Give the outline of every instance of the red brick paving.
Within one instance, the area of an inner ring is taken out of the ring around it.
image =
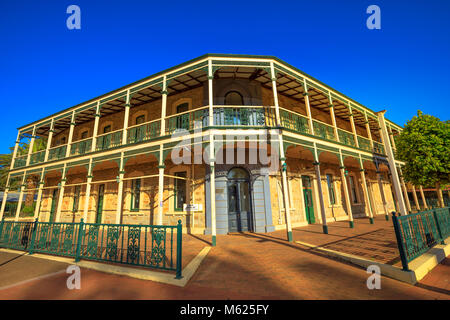
[[[434,291],[445,293],[450,296],[450,257],[447,257],[437,266],[421,280],[417,286],[431,290],[436,290]]]
[[[355,228],[349,228],[348,221],[329,223],[328,225],[329,235],[324,235],[322,231],[322,226],[317,224],[294,229],[293,234],[294,240],[304,242],[325,248],[333,250],[363,257],[367,259],[387,264],[396,265],[400,265],[400,259],[392,221],[386,221],[384,216],[379,216],[374,219],[374,224],[370,224],[368,218],[354,219]],[[278,231],[280,237],[285,237],[282,231]]]
[[[218,235],[217,246],[212,249],[186,287],[182,288],[165,284],[102,273],[83,269],[82,274],[82,289],[78,291],[67,289],[65,283],[67,276],[63,274],[0,291],[0,299],[257,299],[445,299],[450,299],[448,292],[432,289],[442,276],[448,279],[448,265],[444,264],[445,270],[437,272],[430,281],[424,279],[423,286],[413,286],[388,278],[382,277],[381,290],[368,290],[366,284],[368,274],[361,268],[333,260],[297,244],[291,244],[286,241],[286,231],[279,231],[268,234],[254,234]],[[393,240],[388,237],[390,222],[377,218],[373,226],[366,219],[355,220],[355,229],[348,228],[347,221],[329,224],[329,235],[322,235],[320,224],[294,229],[294,239],[320,245],[335,246],[350,253],[361,252],[367,256],[378,256],[387,259],[394,255],[390,247],[384,249],[383,244],[388,244]],[[187,260],[191,257],[210,241],[211,236],[185,236],[183,248]],[[377,251],[373,254],[358,245],[362,243],[372,246]]]

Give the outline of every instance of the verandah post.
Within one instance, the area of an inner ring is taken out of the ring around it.
[[[33,253],[33,252],[35,241],[37,230],[38,222],[38,218],[36,218],[34,223],[33,225],[33,229],[32,233],[31,240],[29,248],[29,254],[32,255]]]
[[[392,219],[394,227],[396,238],[401,260],[404,272],[405,271],[410,271],[408,267],[408,262],[406,256],[404,247],[399,223],[398,218],[396,215],[396,212],[392,212]]]
[[[182,277],[182,225],[181,220],[178,220],[177,229],[177,249],[176,260],[177,258],[176,265],[176,279],[181,279]]]
[[[84,220],[82,217],[79,224],[79,226],[77,240],[76,252],[75,257],[75,262],[81,261],[80,260],[80,256],[81,246],[83,235],[84,224]]]

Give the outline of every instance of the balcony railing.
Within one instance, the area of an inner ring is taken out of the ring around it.
[[[249,106],[215,106],[213,113],[213,127],[244,127],[269,128],[277,126],[275,107]],[[132,144],[151,140],[161,136],[161,118],[152,121],[127,128],[127,139],[123,144],[123,129],[118,130],[97,136],[95,151],[103,151],[126,144]],[[165,135],[169,135],[181,129],[188,130],[193,130],[197,122],[204,128],[209,127],[209,106],[165,117]],[[282,127],[301,134],[312,134],[307,116],[280,107],[280,119]],[[337,141],[333,126],[317,120],[313,120],[314,135],[326,140]],[[71,143],[70,156],[74,156],[86,154],[92,150],[93,137]],[[385,154],[384,144],[374,141],[373,150],[369,139],[361,136],[357,136],[359,148],[371,152]],[[356,148],[355,135],[351,132],[338,128],[337,132],[340,142],[348,146]],[[50,148],[48,161],[63,159],[66,155],[67,145]],[[45,151],[41,151],[31,154],[30,164],[43,162],[45,155]],[[20,155],[15,160],[14,168],[26,166],[27,155]]]
[[[385,152],[383,144],[375,141],[373,141],[374,148],[373,152],[376,153],[381,154],[385,154]]]
[[[40,163],[44,161],[45,155],[46,150],[42,150],[31,154],[30,159],[30,165],[33,164]]]
[[[54,160],[58,160],[63,158],[67,155],[66,154],[67,145],[61,145],[63,146],[54,147],[49,150],[49,154],[48,159],[49,161]]]
[[[209,115],[209,108],[202,108],[167,117],[165,120],[166,127],[165,130],[165,134],[168,135],[173,133],[177,130],[183,129],[186,130],[190,130],[194,129],[195,124],[197,123],[204,127],[208,127]]]
[[[316,120],[313,120],[314,134],[319,137],[329,140],[332,140],[336,141],[336,136],[335,138],[334,130],[332,126]]]
[[[161,124],[160,119],[153,121],[139,125],[128,128],[127,139],[128,144],[146,141],[159,136],[160,134]]]
[[[308,118],[302,115],[283,109],[280,110],[280,115],[281,125],[285,128],[307,134],[311,133],[308,122]]]
[[[370,140],[361,136],[358,136],[358,143],[360,148],[368,151],[372,151],[371,150]]]
[[[337,130],[338,130],[339,141],[342,143],[352,147],[356,147],[355,138],[353,134],[353,133],[338,128]]]
[[[80,141],[75,142],[71,144],[70,155],[70,156],[81,155],[90,152],[92,147],[92,138],[88,138]]]
[[[119,146],[122,144],[122,136],[123,132],[122,130],[119,130],[101,135],[97,137],[96,151],[100,151],[105,150]]]
[[[16,158],[14,162],[14,168],[17,168],[22,167],[26,165],[27,157],[27,155],[23,155],[16,157]]]
[[[276,125],[276,119],[274,110],[270,108],[260,107],[230,107],[218,107],[214,108],[214,113],[213,117],[215,126],[224,126],[267,127]]]

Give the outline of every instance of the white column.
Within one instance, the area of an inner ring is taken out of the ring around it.
[[[34,126],[32,132],[32,136],[29,144],[29,148],[26,162],[26,166],[28,166],[29,165],[32,152],[36,136],[36,130],[37,130],[36,126]]]
[[[392,148],[395,149],[396,149],[396,146],[393,132],[391,127],[389,125],[388,129],[388,133],[390,138],[391,145],[392,143]]]
[[[40,178],[38,192],[34,214],[34,219],[39,218],[40,204],[41,206],[42,197],[44,182],[44,176],[45,168],[43,168],[40,175]]]
[[[163,200],[164,192],[164,170],[165,168],[164,163],[162,158],[163,150],[162,146],[161,144],[160,151],[160,163],[158,167],[159,171],[159,177],[158,175],[159,180],[158,189],[158,197],[159,205],[158,210],[157,225],[162,225],[163,223],[163,208],[164,204]]]
[[[444,204],[442,191],[440,187],[440,183],[438,182],[436,185],[436,190],[438,199],[438,203],[441,208],[445,207],[445,204]]]
[[[424,195],[423,188],[420,184],[419,189],[421,196],[421,198],[423,202],[424,209],[426,210],[428,209],[428,205],[427,205],[425,196]]]
[[[342,187],[344,191],[344,195],[345,203],[347,208],[347,212],[349,219],[349,224],[352,229],[354,227],[352,210],[350,198],[348,188],[347,182],[345,174],[345,167],[343,163],[342,156],[342,154],[340,154],[340,172]]]
[[[328,228],[326,218],[326,213],[324,201],[323,197],[323,193],[321,179],[320,166],[318,154],[316,145],[314,142],[314,165],[316,174],[317,182],[317,187],[318,191],[319,199],[321,214],[323,229],[323,233],[328,234]]]
[[[59,187],[59,194],[58,198],[57,209],[56,213],[55,222],[60,222],[60,219],[62,207],[63,202],[64,194],[66,179],[66,168],[64,165],[62,178]]]
[[[359,143],[358,139],[355,125],[354,120],[353,111],[349,103],[350,119],[351,127],[353,135],[354,135],[355,145],[358,149],[359,147]]]
[[[18,221],[21,209],[23,199],[23,195],[25,186],[26,172],[24,172],[23,175],[22,182],[20,187],[20,191],[17,208],[16,210],[15,221]]]
[[[17,136],[13,152],[11,163],[10,169],[11,171],[14,167],[15,162],[18,150],[18,149],[20,142],[20,130],[17,135]]]
[[[123,145],[127,144],[128,130],[129,119],[130,105],[130,90],[127,90],[126,101],[125,105],[124,118],[123,128],[122,139],[122,145]]]
[[[400,167],[398,168],[400,175],[400,180],[402,187],[404,195],[404,198],[406,203],[406,207],[409,213],[411,212],[411,208],[409,199],[407,191],[407,188],[405,182],[403,178],[403,174],[401,169]]]
[[[334,132],[336,141],[340,141],[337,128],[336,120],[335,116],[334,111],[333,101],[331,96],[331,92],[329,92],[329,107],[330,115],[332,122]]]
[[[390,170],[395,193],[399,207],[399,210],[401,214],[406,216],[407,212],[404,199],[401,191],[400,182],[398,175],[393,152],[389,139],[389,135],[388,134],[384,117],[385,110],[384,110],[377,113],[378,118],[381,129],[383,145],[384,145]]]
[[[6,187],[4,191],[2,205],[1,204],[0,217],[0,221],[2,220],[4,213],[6,205],[8,192],[9,192],[9,187],[10,175],[8,174],[6,183]]]
[[[209,149],[210,155],[209,159],[210,169],[210,177],[211,217],[212,246],[216,246],[216,220],[215,187],[215,153],[214,136],[210,128],[214,125],[213,120],[214,101],[213,96],[213,79],[212,60],[208,60],[208,91],[209,113],[209,135],[210,145],[209,143],[210,151]]]
[[[361,169],[360,168],[361,179],[363,190],[364,198],[366,206],[367,206],[370,223],[373,224],[373,214],[369,196],[367,184],[365,176],[365,170],[363,167],[362,163],[360,163]]]
[[[117,205],[116,212],[116,216],[115,223],[120,225],[122,213],[123,197],[123,180],[125,171],[124,170],[124,154],[122,151],[121,156],[119,168],[118,183]]]
[[[99,120],[101,116],[101,111],[100,113],[101,108],[100,101],[98,101],[97,104],[95,117],[93,133],[91,148],[91,151],[95,151],[96,149],[97,142],[98,128],[99,124]],[[85,222],[87,221],[85,220],[84,220]]]
[[[70,126],[68,140],[66,151],[66,157],[68,157],[70,156],[71,146],[73,138],[73,133],[75,125],[76,125],[75,120],[75,111],[72,112],[72,113]]]
[[[304,79],[304,94],[305,104],[308,120],[310,131],[311,134],[314,135],[314,129],[313,124],[311,111],[310,106],[308,90],[307,86],[306,79]]]
[[[83,220],[88,223],[87,219],[89,206],[90,194],[92,179],[92,158],[89,163],[87,180],[85,196],[84,211]]]
[[[288,239],[289,243],[293,241],[292,232],[291,216],[289,198],[289,192],[287,180],[287,169],[286,158],[284,152],[283,140],[282,131],[279,134],[279,147],[281,166],[281,170],[283,189],[283,195],[284,203],[286,218],[286,226]],[[277,126],[280,127],[281,123],[278,98],[277,91],[276,77],[273,62],[270,63],[271,71],[272,87],[273,91]]]
[[[365,122],[366,129],[368,136],[369,141],[370,139],[370,143],[372,151],[373,151],[374,146],[371,132],[369,123],[368,119],[367,114],[368,113],[364,112]]]
[[[164,162],[164,152],[163,145],[161,143],[159,153],[159,163],[158,167],[159,171],[158,196],[158,202],[159,204],[158,209],[157,224],[162,226],[163,222],[163,214],[164,202],[163,204],[164,196],[164,171],[165,167]],[[163,81],[163,85],[161,93],[162,97],[161,111],[160,136],[165,136],[165,121],[167,110],[167,83],[166,76],[164,76]]]
[[[381,172],[377,171],[377,179],[380,192],[382,200],[384,212],[385,212],[386,220],[388,220],[389,215],[386,198],[384,193],[384,189],[381,177]]]
[[[167,112],[167,97],[168,93],[167,88],[168,83],[165,75],[163,78],[163,90],[161,91],[162,99],[161,119],[161,123],[160,128],[161,128],[160,133],[161,137],[165,135],[166,128],[165,127],[166,122],[165,120]]]
[[[54,119],[52,119],[51,122],[49,133],[47,141],[47,144],[45,153],[44,162],[47,162],[48,160],[49,154],[49,150],[51,147],[53,137],[54,129]]]
[[[417,193],[416,195],[416,190],[414,185],[412,185],[412,189],[413,197],[417,210],[420,211],[420,206],[418,200]]]

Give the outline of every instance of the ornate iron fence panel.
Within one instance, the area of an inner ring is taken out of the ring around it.
[[[447,208],[438,208],[434,210],[435,212],[435,217],[438,224],[439,231],[441,235],[442,240],[444,240],[448,237],[450,236],[450,207],[445,207]]]
[[[450,207],[428,210],[403,216],[398,216],[393,211],[393,222],[402,263],[404,270],[408,270],[408,262],[418,257],[440,242],[443,242],[450,234]]]
[[[11,249],[23,250],[27,250],[31,240],[34,227],[34,222],[3,221],[0,225],[0,246]]]
[[[33,244],[30,248],[30,253],[37,252],[45,253],[63,256],[75,257],[77,243],[79,223],[60,223],[38,222],[36,224],[35,236]]]
[[[138,266],[177,271],[177,257],[175,256],[177,249],[181,249],[181,224],[174,226],[131,225],[121,224],[104,224],[86,223],[82,232],[80,243],[80,249],[79,258],[100,261],[125,264]],[[178,245],[178,235],[180,239]]]
[[[176,271],[176,278],[181,278],[182,256],[182,228],[181,221],[175,226],[132,225],[120,224],[106,224],[84,223],[82,219],[81,223],[63,223],[41,222],[25,222],[7,221],[3,219],[0,223],[0,247],[23,250],[27,250],[31,253],[37,252],[72,257],[78,262],[81,258],[105,262],[117,263],[168,270]]]

